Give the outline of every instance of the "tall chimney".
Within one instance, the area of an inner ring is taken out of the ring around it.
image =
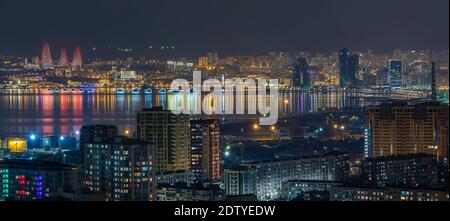
[[[432,67],[431,76],[432,74],[431,79],[432,77],[431,88],[432,92],[431,97],[432,101],[435,102],[437,101],[437,97],[436,82],[436,71],[435,62],[432,62]]]

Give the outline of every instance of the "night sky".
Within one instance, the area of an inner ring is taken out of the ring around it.
[[[0,53],[30,56],[40,53],[42,41],[48,40],[55,54],[60,46],[71,48],[79,42],[84,49],[95,47],[104,52],[109,48],[126,47],[135,48],[135,53],[141,55],[151,54],[150,45],[155,48],[164,45],[177,47],[174,53],[183,56],[196,56],[209,51],[217,51],[224,55],[239,54],[262,54],[272,50],[326,52],[335,51],[339,48],[346,47],[356,50],[374,49],[378,52],[389,52],[396,48],[409,49],[449,49],[449,0],[443,0],[126,0],[119,1],[110,0],[0,0]]]

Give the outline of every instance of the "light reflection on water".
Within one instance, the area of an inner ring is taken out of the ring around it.
[[[136,118],[135,113],[143,108],[149,108],[153,106],[162,106],[166,108],[182,104],[182,96],[170,94],[163,95],[88,95],[76,94],[42,95],[0,95],[0,136],[25,136],[31,133],[46,135],[56,134],[73,136],[84,124],[113,124],[118,126],[121,131],[134,128]],[[297,93],[282,93],[279,97],[279,118],[320,111],[324,109],[334,108],[341,109],[345,107],[350,107],[354,108],[378,102],[374,100],[366,100],[353,94],[348,94],[341,92]],[[234,120],[254,118],[256,116],[222,116],[225,121],[230,122]],[[191,107],[196,106],[192,103],[200,101],[199,95],[191,95],[189,99]],[[224,105],[234,104],[234,98],[224,99]]]

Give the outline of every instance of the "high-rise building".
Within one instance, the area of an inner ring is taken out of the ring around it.
[[[348,59],[350,55],[350,54],[349,50],[346,48],[342,48],[344,49],[340,49],[339,54],[339,68],[340,82],[340,86],[343,87],[347,87],[349,84],[350,79],[349,75],[348,66]]]
[[[302,87],[307,87],[311,85],[311,79],[310,75],[309,68],[307,61],[305,58],[298,58],[294,66],[293,85],[295,88]]]
[[[54,68],[53,62],[52,60],[50,47],[48,43],[44,41],[43,43],[42,54],[42,68],[46,69],[50,69]]]
[[[62,67],[64,67],[68,65],[67,49],[65,48],[61,48],[60,55],[60,57],[58,65]]]
[[[60,195],[61,190],[75,191],[78,187],[77,182],[77,173],[75,167],[55,162],[35,160],[6,160],[0,161],[0,177],[1,181],[0,190],[0,201],[7,200],[45,200],[54,199],[61,196]]]
[[[153,108],[146,108],[137,114],[137,138],[148,142],[154,144],[156,148],[155,165],[155,169],[157,173],[164,173],[169,172],[184,171],[188,172],[190,168],[190,116],[182,114],[175,115],[170,110],[165,110],[161,107],[155,107]]]
[[[208,64],[215,66],[219,65],[220,61],[219,54],[216,52],[209,52],[208,54],[207,52]]]
[[[83,126],[80,130],[80,150],[81,156],[80,160],[81,166],[82,171],[84,171],[85,165],[85,144],[88,142],[94,141],[95,138],[99,138],[106,139],[116,137],[118,134],[118,130],[116,126],[112,125],[85,125],[87,126]]]
[[[362,169],[364,180],[367,185],[382,187],[399,187],[422,188],[433,188],[437,187],[438,169],[438,165],[435,156],[421,153],[422,154],[415,154],[395,156],[390,156],[367,159],[363,162]]]
[[[72,70],[76,71],[80,71],[82,68],[82,54],[80,46],[81,45],[77,45],[75,48],[73,56],[72,65]]]
[[[33,64],[36,66],[40,66],[40,60],[39,56],[35,56],[33,60]]]
[[[414,61],[409,64],[408,67],[407,76],[405,73],[404,81],[404,85],[408,86],[409,87],[423,89],[427,89],[430,87],[431,79],[429,74],[425,67],[426,65],[424,62],[420,61]]]
[[[448,156],[448,127],[449,125],[448,106],[437,103],[423,103],[414,105],[410,105],[406,103],[386,103],[376,106],[369,106],[366,111],[365,134],[365,157],[369,158],[373,158],[392,155],[402,155],[420,153],[434,154],[438,160],[445,160]]]
[[[339,66],[340,82],[340,86],[343,87],[348,87],[355,84],[359,83],[359,78],[358,80],[357,76],[359,73],[360,66],[359,55],[351,55],[351,54],[347,48],[344,48],[339,51]]]
[[[348,57],[347,62],[347,70],[349,78],[349,80],[351,84],[355,84],[358,83],[359,79],[357,78],[357,74],[358,76],[360,70],[359,55],[352,55]]]
[[[208,61],[208,57],[199,57],[198,60],[197,67],[202,68],[207,68],[209,65]]]
[[[280,197],[279,191],[281,187],[282,182],[290,180],[330,181],[346,182],[349,175],[349,154],[343,153],[329,153],[324,155],[298,158],[271,160],[267,161],[255,162],[241,165],[246,167],[250,170],[254,170],[255,182],[255,194],[259,200],[272,200]]]
[[[200,182],[204,180],[211,180],[216,181],[220,180],[221,176],[221,161],[220,146],[221,148],[220,139],[220,125],[218,119],[205,119],[203,120],[195,120],[191,121],[190,143],[191,149],[191,158],[191,164],[190,166],[196,182]]]
[[[389,70],[388,74],[389,86],[392,88],[399,88],[403,86],[403,62],[400,60],[390,60],[389,63]]]
[[[104,193],[107,201],[151,201],[156,199],[156,184],[155,173],[153,168],[154,162],[154,147],[148,143],[125,137],[116,137],[114,138],[104,139],[98,138],[85,144],[86,148],[85,154],[86,166],[84,173],[84,182],[89,190],[98,193]]]
[[[389,82],[388,81],[388,68],[384,68],[379,70],[378,70],[376,74],[376,85],[380,87],[387,86]]]

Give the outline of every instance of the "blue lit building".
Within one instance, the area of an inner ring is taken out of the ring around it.
[[[309,68],[307,61],[305,58],[298,58],[294,65],[293,82],[293,86],[296,88],[305,87],[309,87],[311,84],[311,80]]]
[[[399,88],[403,87],[403,62],[400,60],[392,60],[388,62],[390,63],[389,64],[388,79],[390,88]]]
[[[351,54],[347,48],[344,48],[339,51],[339,64],[340,86],[344,88],[357,84],[360,80],[356,77],[359,72],[360,67],[359,56],[357,55],[351,55]]]
[[[85,144],[85,152],[84,183],[89,190],[95,193],[104,193],[107,201],[153,201],[156,197],[155,193],[156,183],[154,168],[154,146],[142,141],[131,139],[124,137],[116,137],[106,139],[98,138]]]

